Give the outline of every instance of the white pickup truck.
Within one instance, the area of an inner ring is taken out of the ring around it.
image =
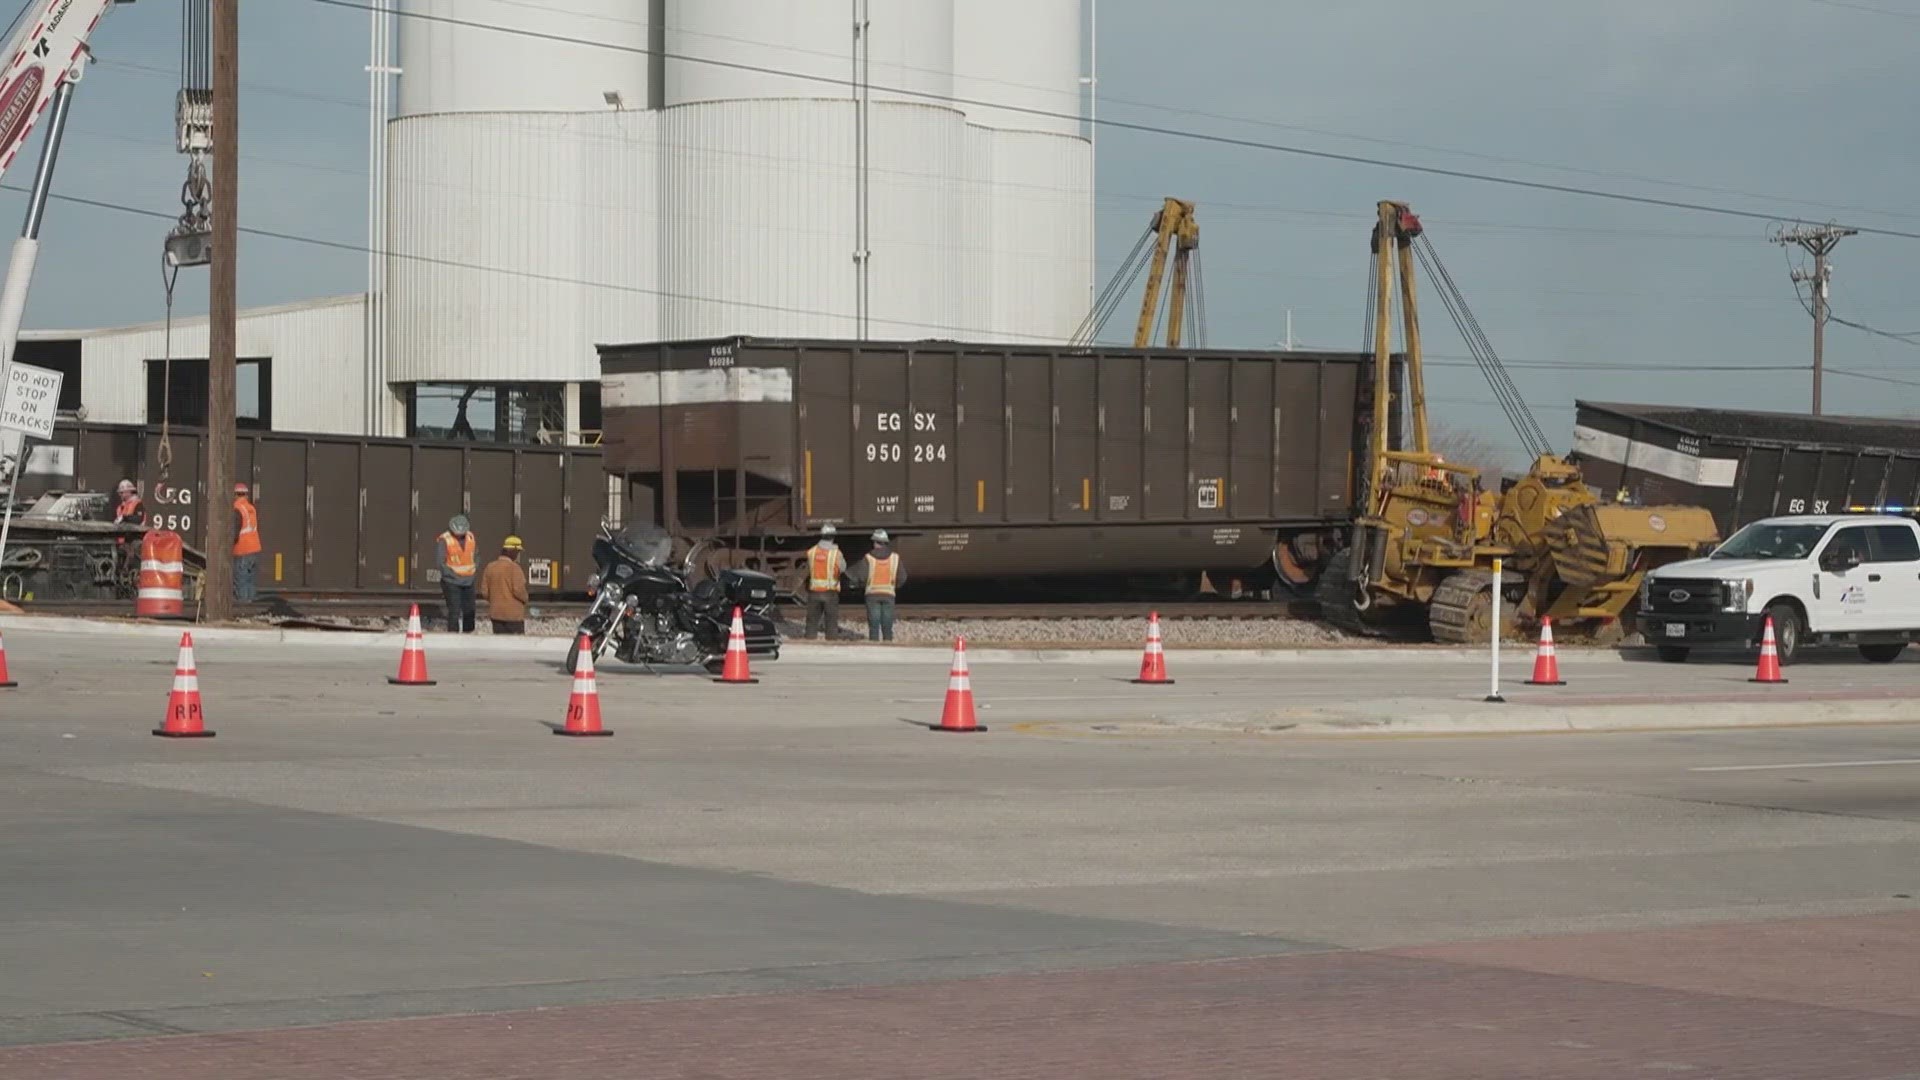
[[[1765,617],[1772,616],[1779,659],[1786,664],[1808,645],[1854,644],[1868,662],[1891,663],[1920,632],[1920,528],[1909,518],[1873,515],[1798,515],[1763,519],[1741,528],[1706,558],[1672,563],[1653,570],[1643,579],[1638,615],[1640,632],[1666,662],[1684,662],[1695,647],[1756,647]]]

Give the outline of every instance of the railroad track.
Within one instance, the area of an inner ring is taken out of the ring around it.
[[[1262,620],[1317,618],[1318,603],[1299,599],[1288,601],[1224,600],[1160,603],[1148,601],[900,604],[898,614],[901,619],[940,620],[1145,619],[1153,611],[1165,620],[1207,619]],[[322,624],[405,617],[412,603],[420,603],[429,617],[438,613],[438,599],[417,600],[406,597],[370,597],[306,596],[244,606],[235,613],[244,617],[261,616],[285,622]],[[21,605],[27,611],[83,617],[132,617],[132,601],[42,600]],[[586,610],[583,601],[535,601],[540,618],[578,618]],[[792,622],[804,621],[804,609],[798,604],[781,604],[780,618]],[[842,605],[847,616],[861,617],[863,613],[857,600]]]
[[[978,620],[1147,618],[1150,613],[1156,613],[1164,620],[1207,619],[1253,620],[1298,619],[1318,618],[1319,604],[1306,600],[1270,602],[1249,600],[1245,601],[1149,602],[1075,602],[982,604],[899,604],[898,615],[901,619]],[[857,605],[849,604],[842,607],[856,615],[861,614]]]

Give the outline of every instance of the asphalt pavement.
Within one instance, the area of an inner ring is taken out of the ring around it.
[[[435,687],[387,686],[397,653],[209,639],[196,649],[211,740],[154,739],[175,659],[171,642],[150,636],[36,634],[8,625],[4,646],[17,687],[0,695],[0,1077],[610,1076],[1177,1075],[1613,1076],[1650,1070],[1748,1076],[1892,1077],[1920,1055],[1920,716],[1907,694],[1920,668],[1836,659],[1789,668],[1788,687],[1752,687],[1740,661],[1678,666],[1562,655],[1568,688],[1525,688],[1525,662],[1510,656],[1505,709],[1602,709],[1641,715],[1649,730],[1439,735],[1367,719],[1479,715],[1485,668],[1451,657],[1168,658],[1175,686],[1133,686],[1135,655],[973,665],[984,735],[931,736],[946,684],[945,660],[763,663],[752,687],[606,664],[599,679],[610,740],[553,738],[569,689],[554,657],[427,646]]]

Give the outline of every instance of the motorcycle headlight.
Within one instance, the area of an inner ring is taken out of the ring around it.
[[[1726,595],[1722,610],[1730,612],[1744,612],[1752,595],[1753,583],[1751,579],[1726,580],[1721,583]]]

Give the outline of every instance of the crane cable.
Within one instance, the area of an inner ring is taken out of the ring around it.
[[[1158,231],[1150,225],[1141,235],[1132,249],[1110,278],[1087,315],[1071,337],[1070,342],[1075,347],[1090,346],[1097,338],[1148,262],[1141,255]]]
[[[180,192],[182,211],[168,239],[210,232],[212,191],[206,168],[206,150],[192,143],[190,134],[211,106],[211,13],[209,0],[182,0],[180,89],[176,113],[178,149],[189,155],[188,173]],[[163,343],[162,413],[160,438],[156,453],[161,485],[169,479],[173,455],[170,439],[172,331],[175,288],[180,266],[163,251],[162,276],[166,310]]]
[[[1552,444],[1527,405],[1457,285],[1434,249],[1429,238],[1423,233],[1415,241],[1414,250],[1466,344],[1474,361],[1486,378],[1496,400],[1528,452],[1536,457],[1552,453]]]

